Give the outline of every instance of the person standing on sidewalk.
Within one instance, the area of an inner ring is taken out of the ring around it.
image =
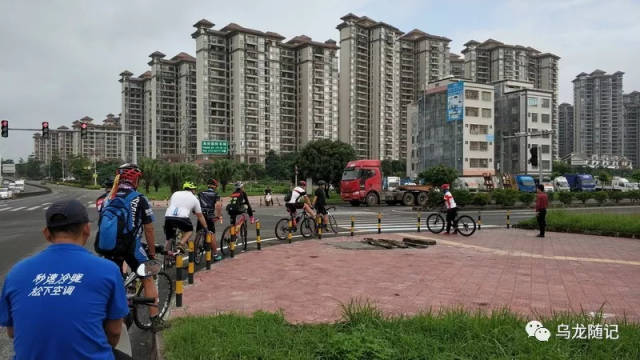
[[[546,221],[546,214],[548,206],[548,199],[547,195],[544,191],[544,187],[541,183],[537,186],[536,205],[536,211],[537,221],[539,228],[540,233],[536,236],[542,238],[543,238],[545,233]]]
[[[452,226],[457,216],[457,206],[453,196],[450,191],[450,184],[443,184],[440,189],[443,191],[444,195],[443,199],[446,207],[446,234],[449,234]],[[454,234],[457,234],[457,230],[454,225]]]

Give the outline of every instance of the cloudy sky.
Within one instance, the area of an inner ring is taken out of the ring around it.
[[[581,71],[590,72],[597,68],[610,72],[625,71],[624,92],[640,90],[640,68],[632,66],[640,56],[640,1],[556,0],[516,1],[420,1],[328,0],[303,2],[298,0],[244,1],[152,1],[28,0],[20,1],[2,0],[0,4],[0,119],[9,119],[11,127],[39,128],[42,121],[49,121],[52,128],[67,124],[86,115],[101,121],[109,113],[117,114],[121,111],[119,73],[126,68],[136,74],[146,71],[149,54],[158,49],[170,57],[181,51],[193,54],[194,41],[190,36],[195,22],[203,18],[210,20],[218,29],[231,22],[264,31],[275,31],[289,38],[303,33],[317,40],[338,39],[337,25],[340,17],[351,12],[391,24],[406,32],[414,28],[451,38],[451,52],[460,53],[465,42],[472,39],[482,41],[491,38],[507,43],[529,46],[560,55],[560,101],[572,102],[572,79]],[[0,138],[0,154],[6,158],[26,157],[33,151],[31,133],[11,132],[8,139]]]

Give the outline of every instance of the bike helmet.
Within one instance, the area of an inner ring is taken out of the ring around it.
[[[241,182],[239,181],[235,183],[234,188],[237,190],[239,190],[243,188],[244,186],[245,185]]]
[[[212,178],[213,179],[209,179],[207,183],[210,186],[218,187],[219,185],[218,181],[217,180]]]
[[[126,163],[119,167],[116,171],[116,175],[119,175],[119,182],[124,182],[128,183],[134,187],[137,187],[139,178],[143,175],[142,171],[136,164]]]
[[[191,182],[187,181],[183,184],[183,190],[196,190],[197,188],[195,184]]]
[[[306,187],[307,183],[306,185],[306,181],[302,180],[298,182],[298,185],[302,187]]]
[[[441,184],[441,189],[444,190],[449,190],[450,186],[449,184],[443,184],[442,186]]]

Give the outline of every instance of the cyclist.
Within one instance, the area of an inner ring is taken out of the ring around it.
[[[315,212],[311,208],[310,203],[311,203],[305,189],[306,185],[306,181],[299,181],[298,186],[292,190],[290,200],[286,203],[286,207],[288,211],[293,217],[293,226],[296,226],[296,221],[295,217],[297,210],[303,208],[304,210],[312,219],[315,218]],[[303,202],[299,202],[300,198],[304,200]]]
[[[317,213],[323,215],[323,226],[325,229],[328,222],[328,214],[326,208],[326,193],[324,187],[327,183],[321,179],[317,184],[318,186],[314,193],[314,198],[312,204]]]
[[[226,208],[229,216],[230,216],[230,224],[235,226],[236,222],[236,217],[246,212],[250,217],[251,223],[254,224],[253,210],[251,207],[248,197],[244,189],[244,183],[237,181],[234,186],[234,191],[231,195],[230,201]]]
[[[95,244],[96,251],[105,255],[105,257],[113,261],[122,269],[124,261],[134,271],[143,263],[155,258],[155,237],[153,225],[154,218],[152,209],[146,197],[136,191],[139,179],[144,172],[135,164],[126,163],[120,166],[116,171],[117,180],[114,180],[115,193],[106,200],[100,212],[99,230]],[[116,206],[124,202],[114,201],[115,198],[122,198],[126,204],[124,209],[129,212],[129,217],[133,226],[127,234],[118,234],[115,247],[110,251],[104,252],[103,245],[109,232],[108,226],[110,218],[106,214],[112,215],[117,211]],[[158,316],[158,307],[150,306],[149,310],[152,326],[152,331],[157,332],[168,327],[167,323]],[[142,278],[144,289],[144,296],[155,298],[158,302],[158,291],[152,277]],[[149,250],[148,256],[141,242],[142,233],[143,231]]]
[[[223,258],[217,252],[215,229],[215,223],[218,218],[221,224],[222,222],[222,216],[221,212],[222,206],[222,200],[217,192],[218,182],[216,179],[211,179],[207,182],[208,190],[198,193],[198,197],[203,214],[205,218],[208,230],[212,232],[212,243],[211,243],[213,254],[213,260],[218,261]],[[197,224],[197,231],[201,231],[202,226],[199,221]]]
[[[115,180],[111,177],[104,181],[103,185],[105,192],[105,193],[101,195],[97,198],[95,203],[98,213],[100,212],[103,206],[103,204],[106,198],[110,193],[112,189],[114,181]]]
[[[457,207],[453,196],[450,191],[450,184],[444,184],[440,187],[444,194],[444,197],[443,197],[446,208],[446,223],[447,221],[446,230],[446,234],[449,234],[452,225],[457,216]],[[458,230],[454,229],[454,234],[456,234]]]
[[[193,232],[193,225],[190,218],[191,213],[195,213],[196,217],[203,228],[208,230],[207,223],[203,215],[199,200],[195,195],[196,185],[188,181],[183,184],[183,190],[173,193],[169,201],[169,205],[165,213],[165,219],[164,230],[167,241],[176,237],[176,229],[181,230],[183,234],[177,245],[184,253],[186,244]]]

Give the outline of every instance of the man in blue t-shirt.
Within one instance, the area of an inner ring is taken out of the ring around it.
[[[84,248],[90,233],[89,219],[85,206],[77,200],[62,200],[51,205],[46,212],[46,226],[43,231],[45,237],[52,245],[36,255],[21,261],[12,268],[6,277],[0,300],[0,326],[7,327],[7,334],[13,339],[16,359],[114,359],[112,347],[118,343],[122,326],[122,320],[128,313],[127,300],[121,274],[117,266],[111,261],[97,257]]]

